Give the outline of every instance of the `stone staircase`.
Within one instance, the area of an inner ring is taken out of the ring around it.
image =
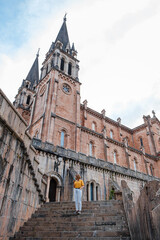
[[[10,240],[71,240],[90,240],[94,239],[99,240],[131,240],[130,236],[122,202],[117,200],[111,200],[109,201],[105,201],[83,202],[83,209],[81,215],[76,215],[74,202],[64,202],[46,203],[34,213],[30,219],[20,229],[18,233],[16,233],[14,237],[10,238]]]

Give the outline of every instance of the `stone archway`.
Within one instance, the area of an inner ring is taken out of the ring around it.
[[[53,172],[49,172],[46,174],[48,177],[47,187],[46,196],[46,201],[49,202],[59,202],[60,200],[62,185],[62,179],[60,175],[56,172],[52,171]]]

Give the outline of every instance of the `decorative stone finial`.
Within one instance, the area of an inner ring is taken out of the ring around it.
[[[63,20],[66,21],[68,19],[66,17],[67,13],[65,13]]]
[[[153,118],[157,117],[156,116],[155,114],[156,114],[154,110],[152,110]]]
[[[86,100],[84,100],[83,103],[85,109],[87,109],[87,107],[88,101]]]
[[[121,123],[121,118],[119,118],[121,117],[117,118],[117,121],[120,125]]]
[[[38,51],[36,56],[39,57],[39,54],[40,48],[38,48]]]
[[[101,113],[103,116],[103,118],[105,118],[105,114],[106,112],[104,108],[101,112]]]

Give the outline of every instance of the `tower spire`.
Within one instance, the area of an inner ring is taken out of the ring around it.
[[[66,23],[67,18],[66,17],[67,13],[66,12],[63,19]]]
[[[56,40],[55,41],[55,45],[57,41],[58,43],[58,41],[62,43],[63,45],[62,49],[65,51],[66,51],[66,48],[70,48],[70,44],[69,39],[67,28],[66,21],[66,17],[67,13],[65,13],[65,15],[63,19],[64,20],[62,25],[57,36]]]
[[[36,56],[39,57],[39,54],[40,48],[38,48],[38,51]]]
[[[25,80],[30,82],[30,88],[32,88],[36,85],[38,84],[39,80],[39,65],[38,60],[40,48],[39,47],[37,54],[36,53],[36,58],[27,76]]]

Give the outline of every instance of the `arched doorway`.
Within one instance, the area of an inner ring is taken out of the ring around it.
[[[49,196],[49,201],[52,202],[56,201],[56,193],[57,183],[55,179],[53,178],[51,178],[50,181]]]

